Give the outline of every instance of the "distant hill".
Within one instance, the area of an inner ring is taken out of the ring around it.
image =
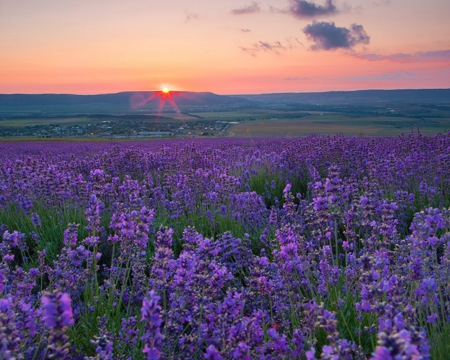
[[[158,107],[161,97],[154,91],[147,92],[123,92],[112,94],[88,95],[56,94],[0,94],[0,111],[48,112],[87,113],[97,112],[106,113],[112,113],[134,111],[142,109]],[[174,91],[170,93],[177,106],[181,108],[192,106],[211,106],[242,107],[251,104],[251,101],[240,97],[221,95],[208,92],[182,92]],[[170,109],[169,100],[167,98],[165,107]]]
[[[252,95],[237,95],[241,98],[262,103],[296,103],[309,104],[332,105],[350,105],[367,104],[369,103],[374,105],[382,103],[414,103],[418,104],[431,103],[437,104],[440,103],[450,103],[450,89],[423,89],[411,90],[371,90],[349,91],[316,92],[306,93],[279,93]]]
[[[0,106],[18,106],[22,105],[29,106],[41,106],[64,105],[69,106],[73,105],[96,104],[106,103],[119,104],[126,106],[130,106],[130,102],[135,95],[142,96],[143,99],[150,98],[158,92],[121,92],[113,94],[87,95],[57,94],[0,94]],[[248,103],[249,102],[238,97],[214,94],[209,92],[171,92],[171,95],[178,105],[186,105],[209,104],[214,105],[239,103],[238,104]],[[156,97],[148,103],[158,104],[158,97]]]
[[[422,89],[420,90],[376,90],[342,91],[304,93],[282,93],[238,95],[219,95],[209,92],[183,92],[174,91],[170,93],[175,103],[181,111],[207,111],[228,110],[259,107],[260,105],[281,104],[302,104],[307,107],[318,105],[383,106],[393,104],[450,104],[450,89]],[[66,114],[72,116],[80,114],[140,114],[142,110],[154,110],[158,108],[161,98],[161,93],[150,91],[148,92],[123,92],[112,94],[86,95],[58,94],[0,94],[0,113],[3,117],[26,116],[45,116]],[[164,110],[172,110],[169,99],[166,99]]]

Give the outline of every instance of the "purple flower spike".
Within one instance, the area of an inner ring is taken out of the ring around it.
[[[73,317],[70,296],[66,293],[62,293],[58,292],[56,293],[48,293],[42,297],[42,303],[44,322],[47,327],[51,329],[61,329],[65,327],[70,327],[74,323]]]
[[[160,314],[161,308],[158,304],[160,297],[156,295],[155,291],[151,290],[148,294],[148,297],[143,300],[142,309],[141,307],[142,316],[141,320],[144,324],[145,333],[141,338],[141,340],[145,341],[145,346],[143,351],[146,360],[157,360],[161,358],[160,351],[164,337],[160,332],[160,328],[162,321]]]
[[[69,247],[71,247],[75,246],[77,242],[78,228],[78,226],[80,225],[71,223],[71,224],[67,225],[70,226],[64,232],[64,244]]]
[[[32,224],[37,228],[41,228],[42,225],[40,217],[37,213],[33,213],[35,214],[32,214],[31,219]]]
[[[430,323],[435,323],[438,318],[438,314],[436,313],[431,314],[433,315],[427,316],[427,322]]]
[[[222,360],[223,358],[218,351],[213,345],[211,345],[206,349],[206,353],[204,354],[204,358],[208,360]]]
[[[4,283],[5,279],[4,271],[1,267],[0,270],[0,296],[3,292]]]
[[[315,360],[315,351],[314,347],[310,347],[312,348],[306,352],[306,356],[307,360]]]
[[[52,293],[47,293],[41,298],[43,314],[44,325],[49,328],[49,345],[46,347],[49,352],[49,358],[56,359],[68,359],[70,344],[66,332],[68,328],[74,323],[70,297],[67,293],[56,292]]]

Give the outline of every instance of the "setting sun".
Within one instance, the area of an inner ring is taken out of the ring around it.
[[[163,87],[162,92],[166,94],[170,93],[168,92],[170,91],[168,87]]]

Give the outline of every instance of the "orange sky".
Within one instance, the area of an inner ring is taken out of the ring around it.
[[[0,0],[0,93],[104,93],[137,90],[156,90],[167,84],[172,90],[209,91],[221,94],[318,91],[382,88],[450,88],[450,22],[446,19],[450,13],[450,0],[375,0],[363,2],[355,0],[316,1],[296,0],[268,1],[176,0],[163,2],[151,0]]]

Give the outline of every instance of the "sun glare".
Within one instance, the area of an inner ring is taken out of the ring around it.
[[[180,112],[173,96],[180,96],[180,91],[171,91],[169,87],[161,84],[161,91],[155,91],[148,96],[147,97],[143,94],[137,93],[133,94],[130,99],[130,103],[133,108],[138,108],[144,106],[146,103],[158,98],[159,98],[159,103],[157,112],[158,116],[162,113],[166,101],[169,101],[176,113],[180,114]]]

